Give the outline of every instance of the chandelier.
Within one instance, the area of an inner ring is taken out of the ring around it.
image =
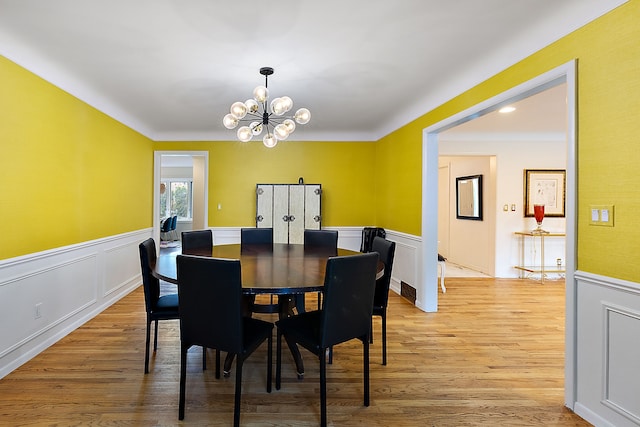
[[[293,108],[293,101],[287,96],[275,98],[269,103],[268,80],[268,76],[274,74],[274,69],[270,67],[261,67],[260,74],[265,76],[265,86],[257,86],[253,92],[253,98],[243,102],[238,101],[232,104],[229,113],[224,116],[223,123],[227,129],[234,129],[241,124],[237,131],[237,138],[243,142],[248,142],[255,136],[260,135],[265,129],[266,133],[263,137],[263,144],[269,148],[274,147],[279,140],[285,140],[296,129],[296,124],[307,124],[310,119],[310,111],[305,108],[298,109],[294,115],[285,115]]]

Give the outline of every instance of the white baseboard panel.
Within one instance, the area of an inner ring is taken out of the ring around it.
[[[640,367],[637,362],[640,355],[640,341],[637,334],[640,329],[640,283],[631,282],[581,271],[577,271],[574,275],[576,287],[576,352],[578,360],[576,367],[576,401],[573,407],[576,413],[596,426],[640,427],[640,401],[638,397],[640,390]]]
[[[146,229],[0,261],[0,325],[12,325],[11,329],[4,326],[0,331],[0,378],[4,377],[135,289],[141,284],[138,244],[152,235],[152,229]]]

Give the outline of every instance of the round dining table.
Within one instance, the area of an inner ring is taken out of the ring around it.
[[[301,244],[237,244],[217,245],[209,249],[192,250],[184,254],[227,259],[240,259],[242,290],[244,295],[270,294],[279,296],[279,317],[292,315],[292,295],[310,292],[319,292],[323,290],[327,260],[334,256],[347,256],[360,254],[360,252],[340,248],[336,250],[319,247],[306,247]],[[159,279],[178,285],[176,262],[177,251],[173,253],[159,256],[152,268],[152,274]],[[289,346],[295,362],[299,378],[303,377],[304,367],[298,348]],[[379,260],[377,277],[381,276],[384,270],[384,264]]]
[[[210,249],[191,250],[186,254],[228,259],[239,259],[241,263],[241,275],[243,294],[250,295],[266,294],[279,295],[287,295],[322,291],[324,284],[325,269],[328,258],[334,256],[345,256],[361,254],[358,252],[340,248],[336,250],[318,247],[306,247],[301,244],[256,244],[242,245],[238,244],[218,245],[214,246]],[[177,252],[166,255],[160,255],[152,269],[153,275],[159,279],[176,284],[178,284],[175,259]]]

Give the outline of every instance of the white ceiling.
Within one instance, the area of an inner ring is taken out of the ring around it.
[[[272,96],[291,96],[295,108],[306,107],[312,111],[311,123],[298,127],[292,138],[296,140],[376,140],[383,136],[608,11],[626,0],[392,0],[274,0],[270,2],[247,0],[235,2],[211,0],[0,0],[0,53],[97,108],[154,140],[235,140],[235,133],[222,127],[221,121],[232,102],[249,99],[254,87],[265,82],[257,70],[265,65],[276,68],[268,83]]]

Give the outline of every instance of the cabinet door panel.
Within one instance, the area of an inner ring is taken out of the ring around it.
[[[273,185],[273,233],[274,243],[288,243],[289,223],[287,220],[289,215],[289,185]]]
[[[289,225],[289,243],[302,244],[304,243],[304,231],[305,223],[304,219],[305,213],[305,185],[291,185],[289,188],[289,214],[291,218]]]
[[[321,229],[321,219],[320,215],[321,209],[321,185],[305,185],[305,214],[304,218],[305,224],[305,229]]]
[[[267,184],[261,184],[257,186],[256,193],[256,227],[261,228],[271,228],[273,225],[273,185]]]

